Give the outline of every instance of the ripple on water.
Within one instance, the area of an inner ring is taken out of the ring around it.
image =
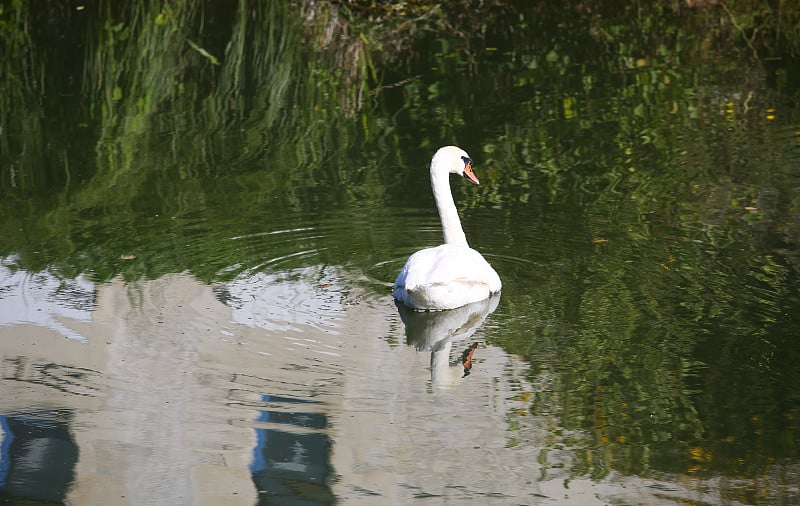
[[[0,258],[0,326],[11,326],[23,324],[31,324],[48,328],[68,338],[83,342],[88,341],[85,336],[65,325],[62,320],[69,319],[84,322],[90,322],[92,312],[96,306],[95,284],[82,276],[71,279],[62,279],[46,271],[32,273],[16,267],[17,257]]]
[[[338,325],[342,318],[342,311],[349,293],[339,282],[338,268],[328,266],[310,266],[277,273],[247,272],[241,274],[231,281],[215,289],[216,296],[232,309],[232,318],[235,322],[258,327],[273,331],[301,331],[303,327],[309,326],[315,329],[336,334]]]

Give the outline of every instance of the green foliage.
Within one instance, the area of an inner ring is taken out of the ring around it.
[[[275,216],[288,211],[313,212],[323,206],[321,185],[347,202],[383,195],[375,186],[385,184],[375,171],[380,155],[354,172],[346,162],[356,148],[354,137],[379,140],[386,148],[392,144],[390,123],[377,124],[374,117],[358,112],[368,93],[370,61],[361,40],[328,48],[325,36],[347,41],[346,24],[328,4],[296,6],[285,2],[241,2],[230,18],[231,24],[206,35],[209,44],[202,41],[205,6],[196,2],[162,3],[100,3],[89,19],[85,62],[79,100],[87,104],[82,118],[58,118],[64,123],[82,125],[28,163],[30,170],[18,171],[13,148],[3,152],[12,169],[2,180],[9,197],[2,202],[9,219],[3,221],[7,240],[2,250],[19,254],[21,264],[36,270],[52,264],[69,264],[68,272],[91,270],[101,280],[122,273],[131,278],[188,269],[205,262],[167,252],[161,261],[148,254],[149,265],[138,271],[120,257],[140,255],[144,245],[186,241],[179,220],[206,212],[220,200],[219,187],[227,187],[238,196],[226,211],[237,214],[237,225],[264,222],[263,214]],[[41,118],[45,112],[39,96],[20,84],[10,89],[32,102],[34,111],[25,111],[20,100],[3,109],[13,118]],[[21,188],[18,174],[65,174],[52,182],[54,192],[40,184]],[[35,237],[58,237],[60,242],[26,247],[18,228]],[[62,60],[61,47],[49,47],[41,56],[42,65]],[[41,124],[26,122],[33,130],[25,139],[25,143],[48,135]],[[109,230],[139,230],[139,234],[108,234]],[[26,12],[20,3],[17,21],[24,25]],[[303,26],[302,19],[313,18],[318,24]],[[58,83],[51,79],[48,86],[57,91]],[[26,205],[36,212],[17,212]],[[313,174],[323,164],[331,169]],[[85,145],[96,134],[94,145]]]

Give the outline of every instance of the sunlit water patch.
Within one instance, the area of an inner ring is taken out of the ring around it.
[[[84,342],[87,338],[63,323],[63,319],[69,319],[84,322],[90,322],[95,302],[94,283],[82,276],[71,279],[65,279],[49,272],[31,273],[15,267],[15,258],[0,259],[0,325],[12,326],[22,324],[31,324],[49,328],[68,338]]]
[[[336,269],[332,267],[318,266],[292,270],[278,274],[258,273],[249,275],[244,274],[231,281],[220,286],[215,291],[217,297],[233,309],[233,320],[239,323],[260,326],[268,330],[279,331],[293,330],[300,335],[304,326],[309,326],[335,334],[338,322],[342,317],[343,305],[348,303],[348,296],[352,296],[338,281]]]

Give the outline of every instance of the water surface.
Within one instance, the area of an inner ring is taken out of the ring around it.
[[[798,208],[800,142],[794,60],[756,60],[738,53],[713,55],[681,17],[595,17],[586,12],[496,10],[484,30],[466,34],[430,30],[411,40],[414,50],[373,74],[351,62],[366,54],[365,38],[349,39],[329,10],[272,2],[232,13],[186,5],[169,13],[141,11],[152,23],[109,21],[128,12],[75,11],[63,23],[92,35],[71,50],[42,33],[26,33],[48,73],[43,96],[22,64],[3,86],[14,105],[3,112],[4,129],[0,214],[0,501],[9,503],[132,504],[405,504],[410,502],[504,504],[793,504],[800,496],[798,325]],[[467,238],[494,266],[504,282],[501,296],[454,311],[428,315],[401,310],[391,298],[391,283],[410,253],[442,240],[426,171],[435,148],[453,142],[470,152],[481,186],[451,180]],[[655,45],[636,22],[657,22],[668,38]],[[331,32],[352,45],[329,46]],[[220,59],[219,67],[187,40]]]

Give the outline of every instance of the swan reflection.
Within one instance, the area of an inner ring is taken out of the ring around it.
[[[432,312],[415,311],[400,303],[396,304],[405,328],[407,343],[414,346],[419,351],[431,350],[431,381],[436,386],[448,386],[456,384],[469,375],[472,364],[472,359],[477,347],[477,343],[469,344],[465,342],[479,329],[486,319],[497,308],[501,294],[497,293],[486,299],[451,310]],[[463,348],[453,362],[449,358],[454,345],[463,342]]]

